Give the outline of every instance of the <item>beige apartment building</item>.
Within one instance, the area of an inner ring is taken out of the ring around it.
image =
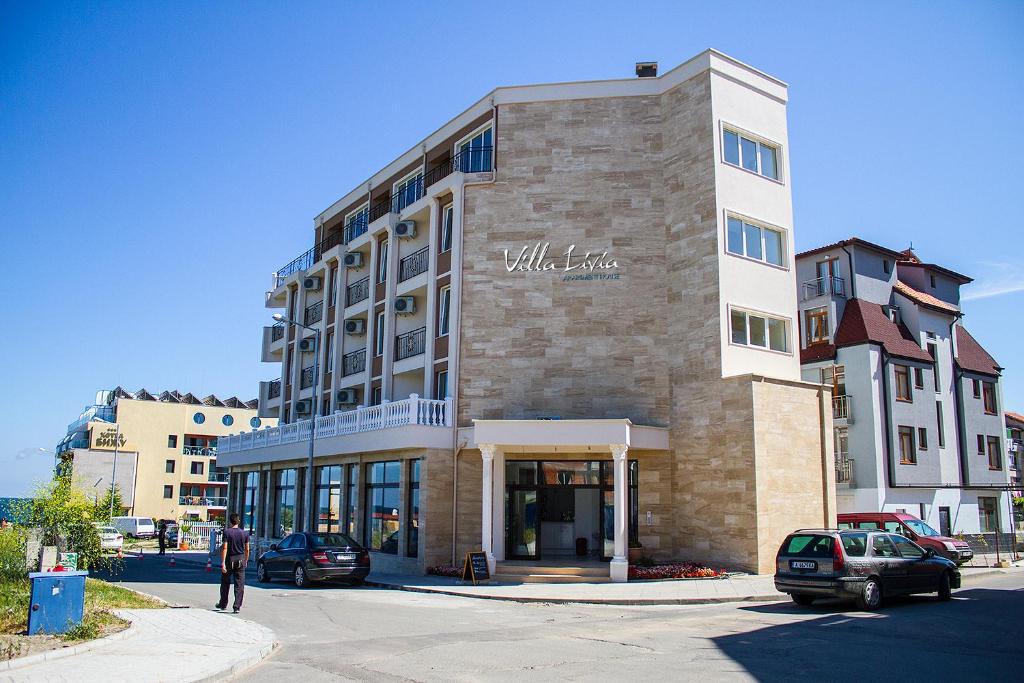
[[[224,520],[227,504],[227,470],[217,464],[217,443],[219,437],[243,428],[253,429],[276,424],[276,420],[257,418],[256,400],[242,401],[233,397],[223,401],[212,395],[202,399],[175,391],[152,394],[144,389],[131,393],[120,387],[112,391],[98,392],[96,403],[85,408],[80,416],[69,425],[67,434],[56,448],[59,466],[70,467],[75,482],[92,498],[102,498],[110,489],[112,478],[116,482],[128,514],[163,519]]]
[[[273,377],[260,385],[259,413],[282,424],[220,438],[220,463],[232,472],[229,509],[241,511],[253,535],[272,540],[296,529],[344,530],[371,549],[375,568],[420,572],[482,549],[499,575],[543,574],[549,565],[600,566],[611,580],[626,580],[630,556],[688,560],[770,573],[779,542],[792,529],[836,524],[830,387],[800,380],[785,83],[710,49],[659,77],[655,65],[637,66],[638,78],[497,88],[315,217],[313,247],[275,272],[264,304],[285,319],[263,329],[263,360],[273,364]]]

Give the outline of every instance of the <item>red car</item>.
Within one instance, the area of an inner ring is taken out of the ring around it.
[[[873,512],[875,513],[840,513],[837,518],[839,528],[878,529],[905,536],[924,548],[934,550],[937,555],[947,558],[959,565],[973,558],[973,552],[966,542],[942,535],[923,521],[909,514],[898,513]]]

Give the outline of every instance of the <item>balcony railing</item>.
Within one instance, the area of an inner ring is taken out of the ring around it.
[[[488,146],[471,149],[457,154],[448,160],[443,162],[438,166],[430,170],[424,175],[423,182],[424,187],[429,187],[456,171],[467,172],[480,172],[492,170],[491,155],[493,148]]]
[[[208,480],[209,482],[222,483],[227,483],[229,479],[229,472],[225,471],[221,471],[214,469],[209,470]]]
[[[349,219],[344,228],[344,235],[343,239],[346,244],[350,242],[354,239],[366,233],[368,229],[369,222],[368,218],[369,212],[364,210]]]
[[[429,262],[429,247],[424,247],[418,251],[400,260],[399,269],[399,282],[405,281],[427,271]]]
[[[281,286],[289,275],[297,272],[309,270],[314,264],[320,260],[327,251],[343,243],[344,239],[344,232],[336,232],[327,236],[323,240],[282,267],[274,273],[274,289]]]
[[[842,419],[848,422],[853,422],[852,406],[851,397],[847,395],[834,396],[832,400],[833,406],[833,419],[836,420]]]
[[[281,394],[281,380],[277,379],[270,382],[267,395],[268,399],[273,399],[279,397]]]
[[[422,175],[416,178],[407,182],[392,198],[391,212],[396,214],[401,212],[401,210],[413,203],[422,197],[424,193],[424,181]]]
[[[342,355],[342,376],[348,376],[360,373],[365,370],[366,350],[362,349]]]
[[[184,455],[196,457],[216,457],[217,453],[217,446],[202,446],[186,445],[182,447],[182,454]]]
[[[803,290],[803,300],[807,300],[822,296],[829,295],[845,297],[845,281],[842,277],[834,276],[826,276],[804,282],[802,286]]]
[[[227,497],[186,496],[179,496],[179,505],[210,507],[226,507],[227,503]]]
[[[321,300],[307,307],[306,308],[304,314],[304,325],[312,325],[321,321],[323,316],[323,301]]]
[[[271,342],[275,342],[283,338],[285,330],[284,323],[282,322],[278,322],[273,325],[271,329]]]
[[[305,389],[311,387],[313,383],[314,373],[314,366],[301,369],[300,382],[300,388]]]
[[[853,486],[853,466],[854,460],[845,456],[837,455],[835,463],[836,473],[836,484],[845,484],[851,487]]]
[[[369,216],[369,220],[371,223],[391,212],[392,203],[390,198],[385,198],[370,208]]]
[[[401,360],[415,356],[424,353],[425,349],[426,333],[426,327],[415,330],[396,336],[395,353],[395,360]]]
[[[422,399],[414,394],[406,399],[315,418],[316,439],[340,436],[407,425],[421,425],[439,427],[452,427],[451,399],[439,400]],[[219,453],[224,454],[309,440],[311,427],[314,421],[308,419],[292,423],[239,434],[219,437]]]
[[[369,298],[369,275],[362,279],[350,284],[346,288],[346,306],[350,306],[365,300]]]

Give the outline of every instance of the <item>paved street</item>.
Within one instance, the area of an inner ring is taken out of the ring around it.
[[[318,587],[300,591],[282,583],[259,585],[251,575],[242,616],[272,628],[282,646],[263,664],[240,677],[247,681],[301,680],[305,682],[349,680],[520,680],[524,674],[539,680],[607,680],[612,679],[863,680],[865,676],[900,677],[908,680],[939,679],[1002,680],[1017,676],[1024,663],[1024,625],[1014,616],[1024,612],[1024,571],[979,578],[959,592],[951,603],[940,603],[932,596],[892,600],[878,613],[865,615],[840,602],[800,609],[788,602],[691,606],[629,607],[523,604],[366,588]],[[142,562],[126,560],[122,579],[127,585],[177,603],[208,609],[216,601],[216,574],[188,564],[169,569],[164,561],[149,559]]]

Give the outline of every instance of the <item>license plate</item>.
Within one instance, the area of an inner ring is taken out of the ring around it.
[[[803,561],[791,560],[790,565],[791,569],[796,569],[813,570],[817,569],[817,563],[813,561]]]
[[[341,562],[349,561],[353,561],[357,558],[355,554],[341,553],[335,554],[335,560]]]

